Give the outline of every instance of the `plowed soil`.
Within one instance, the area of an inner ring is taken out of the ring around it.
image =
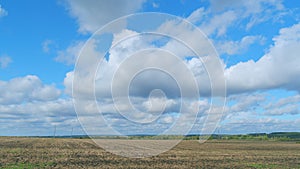
[[[97,146],[92,140],[88,139],[33,138],[0,137],[0,168],[281,168],[300,168],[300,145],[295,142],[250,141],[208,141],[201,144],[194,140],[187,140],[182,142],[172,149],[159,155],[145,158],[128,158],[112,154]]]

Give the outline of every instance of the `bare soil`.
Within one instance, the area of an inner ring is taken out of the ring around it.
[[[30,138],[0,137],[0,168],[281,168],[300,168],[300,144],[295,142],[250,141],[225,141],[215,140],[206,142],[201,144],[195,140],[189,140],[183,141],[171,150],[155,156],[144,158],[127,158],[110,153],[99,147],[90,139]]]

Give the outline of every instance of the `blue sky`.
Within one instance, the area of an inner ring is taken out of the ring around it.
[[[152,47],[158,42],[148,42],[152,38],[160,38],[139,35],[117,43],[115,47],[108,51],[109,59],[98,65],[95,91],[98,101],[96,106],[83,96],[89,95],[91,91],[86,87],[77,91],[80,95],[73,106],[72,89],[72,80],[76,74],[75,65],[76,59],[90,66],[93,59],[88,50],[91,44],[87,43],[80,56],[80,51],[88,39],[100,40],[91,35],[96,31],[110,22],[124,15],[147,12],[157,12],[169,14],[185,19],[201,30],[213,45],[220,56],[221,68],[225,73],[219,76],[226,81],[226,104],[222,109],[216,105],[216,110],[222,114],[213,113],[212,124],[217,132],[228,133],[241,133],[287,131],[300,131],[300,56],[300,2],[289,0],[275,0],[241,1],[236,0],[220,1],[214,0],[176,1],[170,0],[102,1],[90,0],[86,1],[72,0],[43,1],[33,0],[26,1],[0,0],[0,135],[52,135],[56,125],[58,135],[69,135],[73,128],[73,134],[84,134],[81,123],[88,133],[105,134],[108,123],[116,130],[126,134],[139,133],[158,133],[174,124],[184,126],[184,122],[177,124],[181,101],[169,94],[179,92],[175,85],[171,85],[166,75],[160,75],[150,71],[135,77],[137,81],[132,81],[131,101],[136,108],[145,112],[150,111],[150,116],[127,109],[119,115],[116,111],[109,88],[112,81],[113,70],[118,70],[122,57],[129,58],[132,53],[141,49]],[[201,46],[202,39],[187,35],[193,35],[191,31],[167,21],[171,18],[166,17],[155,20],[139,19],[136,25],[134,18],[129,19],[113,30],[102,40],[109,44],[113,44],[123,37],[137,34],[139,30],[145,30],[147,25],[157,24],[156,30],[171,32],[178,29],[181,34],[177,36],[193,44]],[[190,132],[197,133],[203,129],[202,125],[210,112],[210,101],[215,96],[207,95],[211,90],[206,88],[205,75],[197,74],[201,69],[201,58],[183,60],[195,76],[198,83],[201,97],[196,102],[186,101],[188,106],[183,109],[188,111],[198,104],[199,112],[195,125]],[[128,117],[139,121],[143,117],[154,118],[153,111],[156,104],[159,110],[161,101],[165,103],[161,116],[155,124],[137,125],[127,122],[123,115],[129,112]],[[182,48],[172,40],[167,39],[157,49],[168,50],[185,58],[191,55],[187,52],[182,54]],[[161,99],[161,95],[148,98],[148,96],[155,87],[165,91],[165,98]],[[89,82],[88,76],[77,80],[78,88]],[[122,89],[124,82],[117,79],[117,86]],[[97,119],[99,111],[98,106],[105,119]],[[129,73],[133,66],[129,67],[124,66],[124,71]],[[97,49],[110,47],[98,43]],[[171,68],[174,60],[170,60],[166,68]],[[126,107],[126,102],[119,100],[121,105]],[[134,63],[140,65],[145,63],[139,60]],[[156,62],[164,62],[163,57]],[[156,82],[150,78],[156,76]],[[188,76],[181,72],[180,76]],[[210,127],[209,119],[206,127]],[[186,119],[191,118],[189,113]],[[161,58],[166,54],[161,53]]]

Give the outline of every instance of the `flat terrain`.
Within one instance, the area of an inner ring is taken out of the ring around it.
[[[227,141],[216,140],[210,141],[200,144],[195,140],[183,141],[173,149],[157,156],[142,158],[128,158],[115,155],[107,152],[93,143],[90,139],[73,139],[33,138],[24,138],[0,137],[0,168],[300,168],[300,145],[295,142],[253,141],[237,141],[233,140]]]

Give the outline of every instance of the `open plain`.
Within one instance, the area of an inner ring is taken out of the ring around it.
[[[172,149],[159,155],[145,158],[128,158],[112,154],[99,147],[90,139],[74,139],[52,138],[31,138],[9,137],[0,137],[0,168],[300,168],[300,144],[293,142],[261,141],[216,140],[210,140],[202,144],[195,140],[185,140]]]

